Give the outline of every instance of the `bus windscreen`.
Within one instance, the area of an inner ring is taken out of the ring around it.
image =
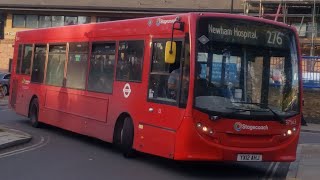
[[[196,50],[197,54],[195,74],[196,74],[195,91],[195,108],[213,115],[217,115],[247,119],[266,120],[278,120],[282,122],[284,118],[290,117],[299,113],[299,98],[298,53],[294,33],[289,29],[259,22],[228,19],[203,18],[199,20],[197,27],[197,45]]]

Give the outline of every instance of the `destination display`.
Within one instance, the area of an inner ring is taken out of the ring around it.
[[[292,37],[292,34],[289,29],[285,29],[272,25],[250,21],[239,20],[233,19],[222,19],[204,18],[199,20],[198,29],[198,39],[200,43],[205,44],[211,41],[241,44],[269,47],[280,48],[290,48],[290,37]]]

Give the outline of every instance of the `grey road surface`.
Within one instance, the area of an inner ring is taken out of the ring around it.
[[[289,163],[224,163],[202,162],[178,162],[150,155],[140,153],[136,158],[130,159],[124,158],[112,145],[93,138],[75,134],[55,127],[47,126],[40,129],[32,128],[26,118],[17,115],[9,109],[5,107],[0,107],[0,124],[24,131],[33,135],[33,139],[30,143],[16,147],[0,151],[0,179],[13,180],[97,180],[107,179],[110,180],[116,179],[123,180],[129,179],[150,180],[181,179],[185,180],[198,179],[266,179],[270,178],[277,179],[285,179],[289,167]],[[306,134],[302,136],[300,143],[320,143],[320,134]]]

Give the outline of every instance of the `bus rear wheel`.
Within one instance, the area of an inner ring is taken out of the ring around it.
[[[29,111],[29,114],[31,125],[36,128],[40,127],[40,124],[38,120],[39,106],[38,99],[36,98],[32,100]]]
[[[122,152],[124,156],[128,158],[136,156],[135,155],[135,150],[133,149],[134,133],[134,127],[132,119],[130,117],[126,117],[124,120],[122,127],[121,129],[120,127],[120,147]]]

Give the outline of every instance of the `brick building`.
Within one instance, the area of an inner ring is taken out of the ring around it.
[[[185,0],[181,1],[171,0],[119,0],[115,1],[111,0],[95,0],[91,1],[83,0],[74,1],[56,0],[1,0],[0,5],[0,69],[5,70],[9,70],[11,60],[13,53],[13,46],[16,32],[21,30],[57,26],[77,24],[102,22],[123,19],[144,17],[169,14],[195,11],[226,12],[230,12],[231,9],[237,13],[243,12],[243,7],[241,6],[242,0],[228,0],[224,1],[218,0]]]

